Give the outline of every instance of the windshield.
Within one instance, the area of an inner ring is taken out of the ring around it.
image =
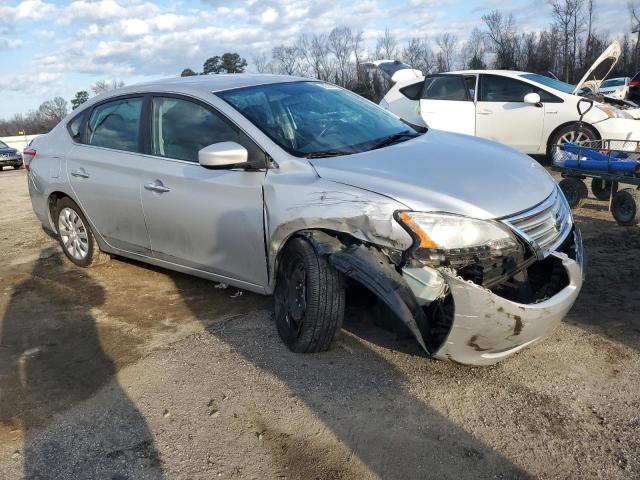
[[[0,148],[9,148],[7,144],[2,141],[0,141]]]
[[[625,80],[622,78],[615,78],[617,79],[612,79],[606,80],[602,83],[600,87],[602,88],[611,87],[621,86],[625,84]]]
[[[569,94],[573,93],[575,86],[569,84],[556,79],[537,74],[526,73],[521,75],[521,77],[540,84],[560,91]]]
[[[243,88],[215,93],[234,107],[276,143],[291,154],[299,157],[340,155],[360,152],[392,144],[386,140],[404,136],[408,137],[419,135],[416,131],[391,114],[374,104],[341,88],[326,83],[309,81],[280,83]]]

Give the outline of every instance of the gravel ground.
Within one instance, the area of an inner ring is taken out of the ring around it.
[[[411,478],[640,478],[640,261],[640,229],[616,227],[603,202],[590,201],[574,214],[584,233],[590,266],[587,282],[573,311],[548,340],[490,368],[472,368],[427,359],[414,341],[400,340],[372,325],[370,312],[351,302],[345,326],[332,352],[299,356],[288,351],[279,340],[271,318],[271,299],[230,288],[217,288],[214,283],[120,259],[90,270],[77,269],[64,259],[55,241],[43,232],[31,210],[24,171],[0,172],[0,355],[0,479],[129,479],[290,478],[294,479]]]

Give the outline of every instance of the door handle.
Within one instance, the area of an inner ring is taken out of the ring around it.
[[[489,115],[493,114],[493,111],[491,110],[481,110],[477,112],[479,113],[477,114],[482,115]]]
[[[161,184],[155,183],[148,183],[144,185],[145,189],[156,192],[163,193],[169,192],[171,189]]]
[[[71,172],[69,173],[74,177],[84,178],[88,178],[91,176],[82,168],[79,169]]]

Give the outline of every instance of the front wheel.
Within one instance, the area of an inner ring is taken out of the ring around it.
[[[341,328],[344,316],[345,304],[345,282],[342,274],[329,265],[326,257],[318,255],[309,242],[301,238],[293,238],[286,247],[279,266],[275,296],[275,321],[279,335],[290,350],[300,353],[308,353],[325,351],[329,349],[336,334]]]
[[[23,164],[21,163],[19,164],[17,164],[12,167],[16,170],[23,168]]]

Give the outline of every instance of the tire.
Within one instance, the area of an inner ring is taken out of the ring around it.
[[[592,178],[591,185],[591,190],[596,199],[601,200],[607,200],[610,198],[612,190],[612,182],[610,181],[598,178]]]
[[[329,349],[343,322],[345,306],[345,282],[342,274],[329,265],[327,258],[317,254],[309,242],[301,238],[294,238],[286,245],[278,270],[278,275],[275,293],[275,321],[279,335],[290,350],[299,353],[323,352]]]
[[[88,222],[85,216],[77,204],[67,197],[64,197],[57,202],[56,206],[54,219],[59,243],[68,259],[73,263],[78,266],[87,268],[102,264],[110,259],[109,255],[100,251]]]
[[[581,179],[573,177],[566,177],[558,184],[564,194],[571,209],[578,208],[584,203],[584,201],[588,196],[588,190],[586,184]]]
[[[640,224],[640,190],[633,188],[627,188],[614,193],[611,203],[611,209],[613,217],[619,225],[626,226],[634,226]]]
[[[23,168],[23,164],[21,163],[16,165],[15,165],[12,167],[16,170]]]
[[[552,162],[553,146],[564,143],[567,141],[577,142],[575,141],[590,141],[599,139],[599,137],[593,129],[583,124],[581,128],[577,122],[566,126],[555,132],[549,139],[547,150],[547,156]],[[570,140],[572,132],[574,136],[574,140]]]

